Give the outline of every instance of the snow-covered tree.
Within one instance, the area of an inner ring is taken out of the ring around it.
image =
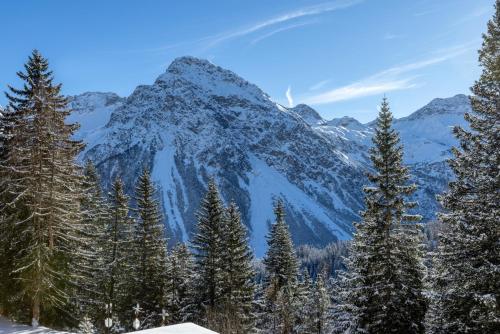
[[[106,292],[104,287],[105,267],[105,263],[106,225],[109,220],[109,209],[101,188],[99,176],[95,167],[91,160],[87,160],[84,167],[83,189],[81,198],[82,230],[80,237],[83,241],[81,250],[86,256],[79,259],[72,260],[72,269],[76,274],[76,288],[73,298],[80,314],[76,315],[79,318],[86,315],[87,319],[92,319],[97,323],[102,323],[103,318],[102,314],[106,301]]]
[[[193,305],[192,301],[196,300],[192,288],[195,277],[193,257],[189,249],[185,244],[182,243],[175,246],[170,253],[167,260],[166,281],[166,307],[169,315],[167,321],[170,323],[177,323],[191,320],[191,313]]]
[[[53,84],[53,78],[47,60],[35,49],[25,66],[25,70],[17,73],[19,77],[24,83],[23,88],[17,89],[9,86],[10,92],[6,94],[9,102],[11,125],[6,143],[7,151],[0,167],[2,175],[1,187],[4,204],[1,207],[2,225],[9,229],[15,226],[15,257],[11,273],[20,283],[19,292],[30,305],[32,323],[37,324],[40,320],[42,309],[48,317],[51,309],[57,308],[60,312],[52,318],[59,323],[64,317],[61,312],[69,300],[68,291],[72,279],[68,261],[82,255],[78,252],[79,236],[81,225],[80,209],[81,175],[80,169],[75,163],[75,158],[84,145],[71,139],[77,125],[64,122],[70,112],[67,108],[67,100],[61,94],[61,84]]]
[[[137,279],[132,288],[135,295],[135,302],[140,304],[144,317],[148,320],[143,326],[157,326],[161,324],[161,311],[165,306],[165,283],[166,255],[167,247],[159,204],[149,171],[145,169],[139,179],[136,188],[137,216],[135,236],[136,262],[136,266],[138,271],[135,275]]]
[[[442,319],[441,323],[434,321],[429,324],[429,333],[500,333],[500,230],[499,226],[500,208],[500,26],[500,1],[496,0],[494,17],[488,23],[488,30],[483,36],[483,45],[479,52],[479,62],[482,68],[482,73],[478,81],[473,84],[471,101],[473,112],[465,115],[471,130],[455,127],[454,132],[460,143],[460,148],[453,148],[454,158],[449,161],[456,179],[449,184],[449,190],[440,198],[445,211],[439,216],[443,226],[440,235],[436,263],[437,267],[434,278],[436,289],[431,319]]]
[[[133,287],[136,280],[136,272],[135,267],[136,253],[134,239],[133,221],[129,215],[128,197],[124,193],[123,183],[120,178],[116,178],[113,183],[111,192],[109,196],[109,220],[106,227],[106,231],[104,268],[105,272],[104,277],[105,282],[106,304],[112,304],[114,312],[121,319],[123,324],[130,319],[131,309],[133,305]]]
[[[298,264],[289,230],[284,218],[285,214],[284,206],[282,201],[278,200],[275,205],[274,211],[276,218],[276,222],[272,225],[267,239],[268,249],[264,258],[263,262],[266,268],[266,301],[269,320],[267,325],[270,332],[292,333],[295,327],[296,311],[297,303],[299,299],[298,278]]]
[[[403,333],[422,333],[426,304],[423,295],[423,276],[422,253],[419,226],[413,222],[420,220],[419,216],[411,215],[406,212],[416,204],[406,200],[415,190],[415,186],[408,184],[409,172],[402,162],[403,154],[398,135],[392,127],[392,116],[386,99],[384,97],[377,120],[373,147],[370,151],[370,156],[375,172],[369,174],[370,186],[364,188],[366,209],[362,214],[363,222],[355,225],[356,229],[348,263],[348,272],[342,276],[343,281],[338,312],[341,316],[337,325],[339,331],[348,330],[355,332],[380,333],[398,332]]]
[[[233,201],[226,210],[225,215],[225,225],[223,231],[223,254],[222,259],[224,282],[222,293],[223,303],[223,310],[226,314],[227,323],[226,325],[231,333],[247,333],[253,328],[254,318],[252,312],[252,302],[254,295],[254,289],[253,278],[254,274],[252,266],[253,255],[249,247],[246,229],[241,221],[239,210]]]
[[[330,324],[330,299],[329,292],[327,288],[322,274],[319,274],[310,289],[309,297],[306,302],[308,307],[308,333],[315,334],[322,334],[331,333]]]
[[[78,328],[78,333],[81,334],[95,334],[98,332],[97,331],[95,327],[91,318],[87,316],[84,316],[82,320],[80,322]]]
[[[216,309],[222,300],[222,294],[224,286],[224,279],[222,258],[223,252],[223,236],[225,221],[224,206],[219,194],[215,181],[211,179],[208,184],[208,190],[202,201],[198,214],[197,232],[192,241],[192,247],[194,252],[195,264],[197,275],[197,280],[195,287],[198,300],[197,302],[199,315],[201,321],[208,322],[208,314],[212,318],[210,322],[218,322],[218,319],[213,319],[218,313]]]

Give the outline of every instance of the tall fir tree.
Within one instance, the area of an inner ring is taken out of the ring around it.
[[[137,268],[138,272],[136,274],[137,280],[132,288],[135,293],[135,302],[139,304],[143,311],[143,317],[146,319],[142,327],[154,327],[161,324],[161,310],[165,308],[165,297],[166,285],[165,278],[167,245],[165,237],[163,222],[159,204],[149,171],[145,169],[139,179],[136,188],[137,216],[135,240]]]
[[[268,249],[263,261],[266,269],[266,300],[268,316],[269,316],[268,325],[271,332],[279,332],[285,334],[293,332],[295,326],[296,314],[296,304],[299,299],[298,278],[298,263],[288,227],[285,221],[285,209],[282,201],[278,200],[275,205],[274,212],[276,217],[276,221],[271,227],[268,237],[267,236]]]
[[[19,293],[13,293],[21,291],[20,280],[16,279],[16,275],[12,272],[16,255],[23,246],[18,238],[20,229],[16,227],[15,220],[6,218],[11,214],[15,214],[16,209],[8,204],[12,195],[7,192],[8,183],[2,180],[7,180],[9,173],[6,162],[8,157],[7,152],[10,135],[13,131],[13,119],[20,114],[6,108],[1,111],[0,122],[0,255],[0,290],[0,314],[5,314],[22,321],[29,321],[29,307],[27,311],[25,304]]]
[[[330,322],[330,298],[328,289],[325,283],[323,274],[319,274],[311,288],[310,298],[309,298],[308,302],[310,314],[309,315],[309,324],[311,325],[308,329],[311,334],[324,334],[331,333]]]
[[[98,328],[102,326],[104,318],[102,310],[105,308],[106,300],[105,282],[106,236],[106,227],[109,220],[109,208],[101,188],[100,178],[95,166],[91,160],[86,160],[84,170],[83,190],[81,198],[81,210],[83,227],[81,237],[84,241],[82,250],[86,256],[80,259],[82,261],[74,266],[74,270],[77,274],[76,285],[76,290],[74,296],[75,301],[78,307],[78,317],[82,322],[85,317],[88,320],[93,319]]]
[[[471,130],[455,127],[454,132],[460,143],[460,148],[453,148],[454,157],[449,163],[455,175],[455,180],[450,182],[448,191],[440,198],[445,211],[439,216],[444,227],[440,233],[434,281],[436,292],[430,318],[443,320],[430,322],[427,330],[431,333],[500,333],[500,230],[499,226],[500,208],[500,7],[500,1],[496,0],[494,17],[488,22],[487,31],[483,36],[483,45],[479,52],[479,62],[482,68],[481,76],[472,87],[471,103],[473,112],[464,116]]]
[[[204,322],[210,327],[214,329],[223,320],[218,318],[219,313],[218,308],[222,299],[222,295],[224,284],[223,265],[222,261],[223,247],[223,234],[225,223],[224,206],[213,178],[208,182],[208,190],[202,202],[198,215],[197,233],[192,240],[192,244],[195,260],[195,267],[198,275],[196,285],[198,312],[197,320]]]
[[[133,221],[129,214],[129,200],[124,191],[124,185],[120,178],[116,178],[113,183],[111,192],[109,196],[109,221],[106,226],[105,254],[104,258],[105,270],[104,278],[105,282],[106,304],[111,305],[113,313],[123,324],[132,319],[133,293],[132,287],[136,281],[136,271],[132,262],[136,260],[136,252],[134,240],[134,236]],[[116,323],[116,328],[122,325]]]
[[[248,243],[247,235],[247,231],[241,220],[239,211],[235,203],[231,202],[225,213],[225,225],[223,231],[223,255],[222,260],[224,281],[223,292],[223,311],[226,315],[225,332],[238,334],[250,332],[254,325],[254,317],[252,313],[252,303],[254,295],[253,271],[252,264],[253,256]]]
[[[25,65],[25,70],[17,73],[18,77],[25,83],[21,90],[9,86],[10,93],[5,93],[9,101],[9,116],[11,123],[6,142],[7,150],[0,167],[2,176],[0,189],[4,203],[1,207],[3,224],[7,229],[15,228],[15,257],[10,271],[13,279],[20,281],[19,293],[30,304],[32,324],[37,325],[41,318],[44,323],[62,323],[64,308],[69,299],[68,293],[70,284],[73,280],[69,267],[69,260],[80,256],[78,236],[81,228],[79,201],[81,186],[81,172],[74,159],[83,147],[82,143],[71,139],[77,128],[77,124],[66,124],[65,120],[70,112],[67,108],[67,100],[61,94],[61,84],[53,84],[53,76],[47,60],[35,49]]]
[[[408,185],[409,175],[408,169],[402,163],[403,153],[398,134],[392,128],[392,117],[387,100],[383,99],[377,120],[373,148],[369,151],[375,172],[368,175],[372,185],[364,188],[366,209],[362,214],[363,222],[355,225],[356,229],[348,263],[348,272],[343,275],[341,297],[342,301],[338,308],[342,316],[348,315],[348,319],[339,319],[337,326],[341,331],[348,329],[352,332],[373,333],[422,333],[426,305],[423,293],[423,276],[422,253],[419,226],[413,222],[420,220],[419,216],[408,214],[407,210],[415,207],[415,203],[406,200],[415,190],[415,185]]]
[[[188,247],[184,244],[177,244],[172,250],[167,259],[166,282],[166,306],[169,314],[168,323],[178,323],[192,320],[191,317],[191,309],[194,305],[195,298],[193,284],[195,277],[193,257]]]

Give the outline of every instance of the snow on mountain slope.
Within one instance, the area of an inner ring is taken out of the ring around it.
[[[448,182],[453,176],[446,162],[451,156],[451,146],[457,146],[458,142],[451,131],[456,124],[468,128],[463,113],[472,111],[467,95],[460,94],[453,97],[435,99],[425,106],[408,116],[394,121],[394,128],[399,132],[404,149],[404,159],[411,169],[413,180],[418,186],[415,198],[419,203],[419,213],[423,215],[425,220],[434,219],[436,211],[440,209],[435,197],[446,189]],[[367,169],[371,168],[368,153],[374,131],[374,121],[364,125],[349,116],[329,121],[318,120],[311,126],[317,131],[322,133],[352,161],[354,161]]]
[[[75,135],[76,139],[84,140],[88,147],[91,146],[102,137],[105,131],[105,125],[109,122],[112,112],[123,104],[125,100],[114,93],[87,92],[83,94],[69,98],[69,106],[72,110],[72,112],[68,118],[68,122],[73,123],[79,123],[80,127]]]
[[[110,121],[97,131],[78,134],[89,144],[82,158],[94,160],[106,186],[119,174],[124,180],[130,194],[142,168],[149,167],[161,191],[161,198],[171,241],[187,240],[194,231],[196,222],[195,215],[210,176],[215,176],[225,202],[236,201],[249,228],[251,241],[258,257],[265,252],[265,235],[273,218],[272,202],[279,197],[285,201],[287,217],[295,242],[322,245],[338,238],[348,238],[352,230],[351,225],[362,205],[360,189],[363,170],[352,166],[341,152],[332,147],[329,140],[314,130],[297,114],[276,104],[260,89],[232,73],[206,61],[190,57],[175,59],[164,74],[160,75],[153,85],[141,85],[121,104],[112,111]]]
[[[454,125],[459,125],[463,127],[467,127],[466,122],[463,116],[465,112],[471,112],[471,107],[467,95],[456,95],[456,96],[444,99],[440,98],[432,100],[429,104],[418,110],[409,116],[396,120],[394,124],[394,128],[399,131],[402,138],[405,149],[405,161],[408,163],[418,163],[425,162],[432,163],[442,161],[451,156],[451,147],[459,144],[452,133]]]
[[[321,246],[333,240],[349,238],[353,222],[359,219],[358,213],[363,207],[361,188],[366,182],[365,173],[370,167],[368,155],[373,129],[348,117],[329,121],[323,120],[315,110],[305,105],[286,108],[272,101],[267,94],[230,71],[194,57],[183,57],[175,60],[152,85],[141,85],[126,99],[107,93],[87,93],[73,98],[71,104],[76,111],[70,120],[83,123],[77,136],[88,144],[81,158],[94,160],[107,188],[117,175],[123,178],[128,192],[132,195],[136,179],[143,168],[150,168],[159,189],[170,241],[187,240],[195,231],[196,213],[210,177],[215,177],[225,202],[234,200],[241,209],[244,222],[249,226],[251,244],[259,257],[265,252],[265,236],[273,219],[272,202],[279,197],[285,201],[287,219],[295,244],[307,243]],[[421,204],[419,212],[431,220],[436,207],[435,194],[443,190],[451,175],[443,160],[454,142],[449,127],[458,121],[468,105],[465,95],[448,99],[437,99],[407,118],[395,121],[395,125],[401,133],[406,155],[420,187],[417,197]],[[421,146],[438,152],[420,157],[417,152]],[[435,125],[433,134],[413,133]]]

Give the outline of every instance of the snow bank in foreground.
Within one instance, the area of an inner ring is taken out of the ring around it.
[[[215,332],[207,329],[192,323],[185,323],[181,324],[174,325],[161,327],[133,332],[139,334],[218,334]]]
[[[215,332],[191,323],[184,323],[175,325],[161,327],[133,332],[133,333],[142,334],[218,334]],[[16,324],[0,316],[0,334],[70,334],[67,332],[57,331],[41,326],[36,328],[26,325]]]
[[[67,332],[58,331],[54,330],[44,327],[40,326],[36,328],[26,325],[17,324],[10,321],[0,316],[0,334],[66,334]]]

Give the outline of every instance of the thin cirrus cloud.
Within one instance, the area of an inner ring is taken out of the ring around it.
[[[322,88],[326,85],[331,82],[331,79],[326,79],[328,80],[323,80],[315,84],[310,87],[309,88],[310,91],[313,91],[318,90]]]
[[[228,40],[248,35],[264,29],[296,19],[325,13],[350,7],[364,1],[365,0],[338,0],[336,1],[328,2],[306,7],[293,11],[288,12],[267,20],[259,22],[247,27],[223,33],[205,38],[206,48],[210,48]]]
[[[294,24],[289,25],[276,29],[256,38],[250,42],[251,45],[255,45],[263,40],[273,36],[273,35],[286,31],[305,26],[313,24],[314,24],[320,21],[317,20],[312,20],[310,21]]]
[[[301,103],[316,105],[325,104],[354,99],[393,91],[409,89],[420,85],[414,80],[419,76],[415,74],[410,75],[411,72],[431,66],[451,59],[472,49],[465,45],[444,49],[440,54],[433,57],[407,64],[395,66],[348,85],[323,92],[318,94],[306,96],[301,99]],[[403,78],[403,74],[409,74]]]

